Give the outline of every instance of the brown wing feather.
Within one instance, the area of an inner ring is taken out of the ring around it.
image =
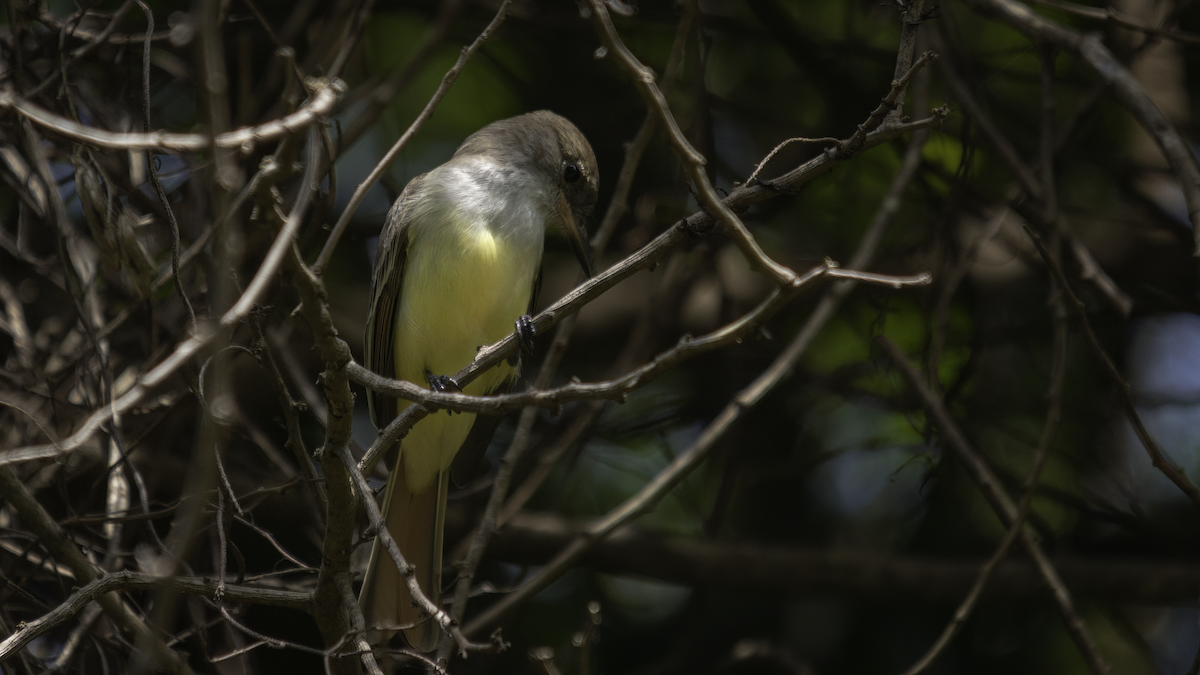
[[[400,291],[409,244],[409,221],[407,208],[420,190],[425,178],[423,173],[410,181],[387,215],[377,248],[366,329],[364,336],[364,353],[366,365],[371,371],[388,378],[396,378],[394,359],[393,336],[396,306]],[[377,428],[381,429],[399,414],[397,400],[391,396],[378,395],[368,389],[367,398],[371,419]]]
[[[410,241],[411,204],[420,192],[425,174],[411,180],[387,215],[377,248],[364,341],[364,355],[366,366],[375,373],[390,378],[396,378],[393,338],[395,319]],[[418,565],[424,589],[435,589],[440,583],[440,560],[432,557],[441,540],[433,531],[438,525],[437,510],[444,495],[435,490],[419,497],[408,492],[401,461],[393,462],[383,506],[385,523],[410,563]],[[369,626],[405,625],[416,622],[420,617],[420,610],[412,605],[403,578],[376,540],[359,598]],[[398,399],[368,391],[366,395],[372,421],[381,430],[399,414]],[[427,621],[411,631],[410,640],[416,640],[419,648],[431,649],[437,636],[437,626]]]

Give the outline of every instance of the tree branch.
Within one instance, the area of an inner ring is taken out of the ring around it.
[[[158,131],[147,133],[117,133],[86,126],[51,112],[21,97],[10,89],[0,90],[0,109],[9,108],[42,127],[83,144],[112,149],[129,150],[156,150],[164,152],[198,152],[206,150],[215,142],[217,147],[249,150],[258,144],[301,131],[330,114],[347,87],[341,80],[334,79],[329,81],[314,80],[310,82],[313,93],[308,103],[295,112],[273,121],[220,134],[214,138],[204,134],[187,134]]]

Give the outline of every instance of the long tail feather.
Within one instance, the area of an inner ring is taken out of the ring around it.
[[[408,563],[414,566],[420,589],[437,605],[440,601],[442,556],[442,534],[448,486],[448,472],[443,472],[430,488],[420,493],[409,491],[404,475],[403,462],[398,458],[389,479],[382,510],[387,528]],[[377,538],[373,547],[369,565],[359,599],[368,627],[379,627],[388,635],[393,634],[388,628],[411,626],[404,629],[405,639],[415,649],[428,652],[436,648],[439,629],[423,610],[414,604],[403,577]]]

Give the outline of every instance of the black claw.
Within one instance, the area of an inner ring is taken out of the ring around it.
[[[532,355],[534,348],[534,339],[536,330],[531,317],[527,315],[522,315],[515,321],[516,335],[520,345],[521,352],[526,355]]]
[[[425,373],[431,389],[439,393],[462,393],[461,387],[452,377],[444,375],[434,375]]]

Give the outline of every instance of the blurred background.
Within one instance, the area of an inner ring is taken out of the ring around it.
[[[935,642],[1006,531],[877,339],[891,340],[923,371],[965,435],[1016,502],[1040,444],[1049,444],[1027,517],[1105,659],[1120,673],[1195,673],[1200,662],[1200,510],[1151,461],[1121,405],[1124,383],[1160,450],[1192,481],[1200,480],[1200,339],[1194,235],[1177,179],[1150,138],[1091,67],[1072,54],[1041,47],[1002,21],[958,3],[926,4],[911,25],[919,47],[939,55],[907,88],[903,117],[920,121],[946,105],[945,123],[924,134],[902,133],[748,208],[742,219],[769,257],[801,274],[828,259],[847,265],[879,216],[911,146],[916,162],[866,272],[933,275],[925,288],[861,285],[843,294],[798,363],[719,440],[708,458],[659,504],[501,622],[508,651],[449,662],[450,673],[902,673]],[[194,332],[181,288],[202,327],[219,318],[254,275],[279,226],[267,213],[291,208],[302,181],[296,172],[237,201],[264,157],[304,162],[306,134],[222,153],[146,153],[88,147],[27,121],[6,103],[0,113],[0,444],[7,450],[65,438]],[[217,456],[243,512],[227,520],[230,581],[311,590],[321,561],[324,517],[300,459],[322,445],[325,411],[315,380],[322,369],[289,272],[277,277],[253,314],[76,452],[10,468],[83,549],[107,569],[153,571],[167,549],[183,552],[181,574],[207,577],[222,565],[215,478],[197,478],[198,457]],[[333,161],[296,242],[311,265],[358,185],[425,107],[447,71],[496,14],[498,1],[232,1],[221,3],[146,2],[156,24],[150,51],[150,128],[195,133],[260,124],[294,110],[307,96],[300,78],[336,74],[349,86],[326,127]],[[664,2],[612,3],[616,28],[636,57],[655,70],[676,119],[721,195],[735,191],[778,144],[795,137],[847,139],[891,90],[906,3],[772,0]],[[613,193],[648,108],[577,3],[519,0],[356,210],[322,277],[335,327],[360,361],[373,253],[385,212],[409,180],[447,160],[465,136],[495,120],[547,108],[571,118],[590,140],[599,160],[601,193],[592,229],[618,208],[598,269],[614,265],[699,208],[677,152],[656,129],[616,204]],[[816,283],[740,343],[684,362],[617,403],[576,403],[538,413],[514,484],[529,497],[487,549],[467,618],[531,575],[591,520],[609,513],[694,443],[735,396],[767,371],[836,286]],[[654,269],[634,274],[582,309],[552,383],[612,380],[689,336],[709,333],[747,314],[773,289],[718,227],[671,251]],[[3,90],[70,120],[115,132],[143,131],[142,40],[148,21],[138,2],[7,2],[0,65]],[[1089,670],[1019,542],[1001,564],[974,611],[929,673],[1083,673]],[[1185,138],[1193,136],[1200,12],[1190,1],[1046,2],[1031,5],[1040,16],[1081,33],[1098,33]],[[262,649],[205,597],[128,593],[197,672],[316,672],[322,658],[300,649]],[[72,589],[9,503],[0,502],[0,633],[54,609]],[[0,667],[4,672],[120,672],[133,650],[93,615],[64,623]],[[479,520],[497,465],[515,435],[515,414],[502,423],[476,476],[451,498],[446,558]],[[265,605],[225,603],[244,627],[314,649],[325,647],[311,616]],[[548,237],[539,309],[554,303],[580,280],[565,239]],[[834,141],[786,145],[757,175],[767,184],[835,145]],[[299,402],[299,455],[268,371],[275,366]],[[171,221],[147,176],[152,163],[177,223],[183,258],[179,285],[171,279]],[[1028,234],[1044,240],[1082,305],[1085,327]],[[354,453],[362,453],[376,438],[359,388]],[[107,499],[113,474],[129,475],[131,494],[121,511]],[[534,378],[553,340],[543,336],[524,372]],[[1113,381],[1085,332],[1090,329],[1124,381]],[[185,530],[177,514],[199,494],[199,518]],[[215,45],[219,68],[205,70],[202,46]],[[203,85],[215,71],[226,85],[218,95]]]

